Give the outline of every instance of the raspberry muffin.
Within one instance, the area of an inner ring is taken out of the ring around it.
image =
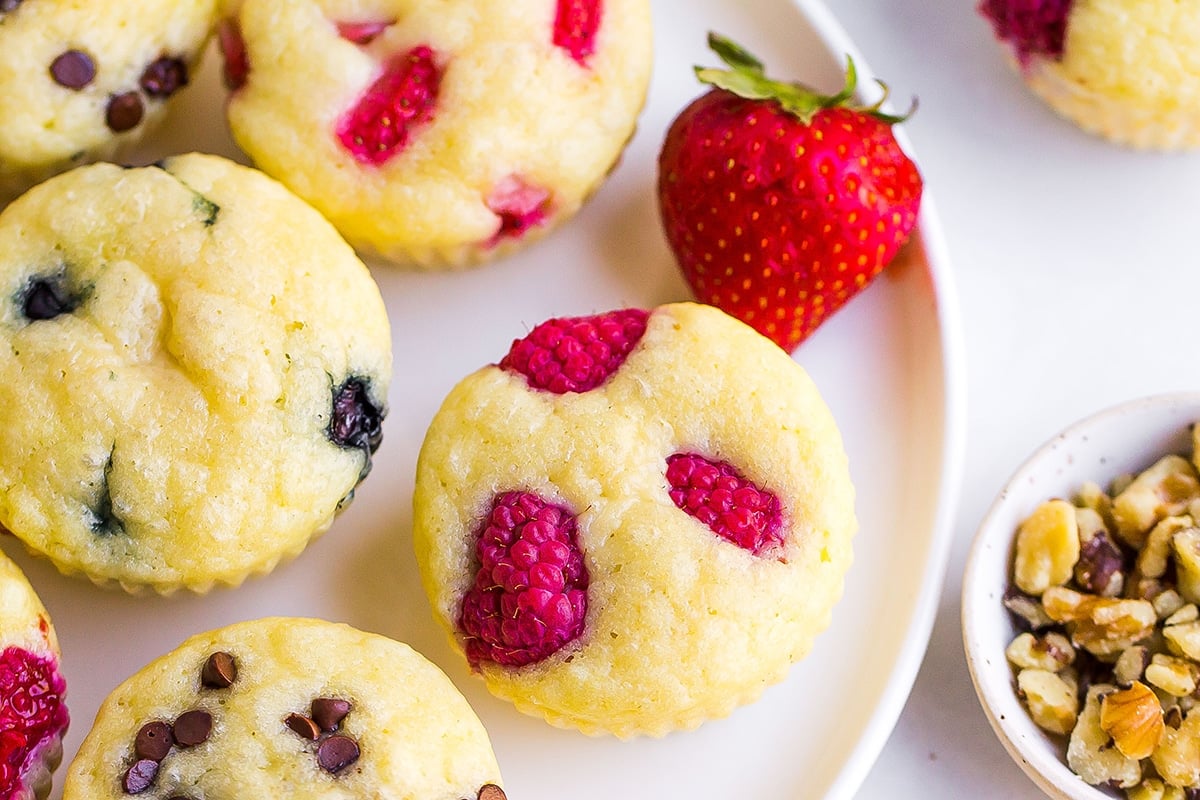
[[[108,158],[122,145],[131,144],[162,119],[170,97],[186,85],[213,27],[217,12],[217,0],[146,0],[136,3],[101,4],[52,0],[0,0],[0,155],[0,205],[38,181],[88,160]]]
[[[1174,0],[1142,0],[1134,4],[1122,0],[982,0],[979,8],[1010,52],[1028,86],[1056,111],[1087,130],[1121,144],[1139,148],[1173,150],[1200,147],[1200,7]]]
[[[342,0],[244,0],[220,28],[228,82],[233,89],[227,113],[235,141],[264,169],[321,210],[356,247],[392,260],[429,267],[464,265],[497,256],[531,240],[574,214],[610,171],[632,133],[647,90],[652,58],[649,0],[377,0],[367,4]]]
[[[92,728],[68,770],[63,800],[120,800],[134,794],[154,798],[291,798],[298,800],[346,798],[402,798],[417,800],[504,800],[499,771],[486,731],[466,701],[439,669],[404,644],[346,626],[312,619],[273,618],[240,623],[192,637],[124,682],[102,703]]]
[[[0,408],[7,409],[0,437],[0,524],[67,573],[82,572],[95,581],[168,592],[180,587],[201,591],[270,569],[326,528],[368,470],[379,441],[391,366],[389,325],[379,291],[361,261],[320,215],[266,176],[218,157],[185,154],[153,167],[126,169],[105,163],[79,168],[35,187],[0,214]]]
[[[419,456],[415,502],[415,549],[433,606],[455,642],[493,693],[554,724],[625,737],[690,728],[754,699],[807,652],[840,595],[856,526],[847,460],[835,422],[806,373],[771,341],[713,307],[679,303],[647,311],[629,309],[591,317],[549,320],[518,341],[498,364],[475,372],[453,390],[435,417]]]
[[[59,668],[60,654],[54,630],[44,607],[18,566],[0,552],[0,797],[8,799],[44,798],[49,792],[52,772],[59,764],[62,754],[61,740],[69,724],[68,710],[64,703],[65,683]]]

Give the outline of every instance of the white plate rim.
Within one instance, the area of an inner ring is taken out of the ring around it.
[[[937,507],[925,570],[905,641],[897,655],[886,685],[857,743],[825,796],[826,800],[846,800],[855,794],[874,764],[895,727],[914,684],[926,652],[939,605],[951,547],[965,459],[966,403],[964,346],[961,317],[945,239],[935,205],[926,186],[917,223],[925,253],[924,264],[932,279],[934,299],[938,317],[942,357],[943,405],[943,435]],[[792,0],[834,58],[847,53],[854,61],[861,86],[878,80],[864,57],[823,0]],[[903,129],[897,127],[894,134],[903,148],[920,165],[920,160]]]

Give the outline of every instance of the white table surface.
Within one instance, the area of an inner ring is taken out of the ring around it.
[[[892,85],[898,108],[910,94],[919,96],[920,111],[905,125],[943,220],[961,303],[967,367],[967,449],[953,545],[940,607],[926,658],[900,721],[857,798],[956,798],[1021,800],[1043,796],[1006,755],[977,704],[962,651],[959,622],[961,574],[975,528],[1006,478],[1039,444],[1079,417],[1126,399],[1167,390],[1200,388],[1200,360],[1191,356],[1200,283],[1195,244],[1200,202],[1200,154],[1162,155],[1123,150],[1082,133],[1041,104],[1008,68],[973,0],[830,0],[830,8],[865,54],[873,70]]]

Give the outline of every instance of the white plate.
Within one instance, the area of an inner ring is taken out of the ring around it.
[[[593,313],[622,305],[648,306],[688,297],[660,234],[653,188],[657,151],[668,122],[700,90],[690,66],[715,63],[704,44],[707,29],[719,30],[754,49],[776,73],[837,89],[846,52],[853,53],[869,90],[871,73],[824,8],[812,0],[654,0],[658,62],[651,95],[637,135],[612,179],[577,219],[543,242],[512,259],[467,273],[429,276],[375,268],[393,322],[396,372],[384,441],[372,474],[349,511],[298,560],[242,587],[201,596],[131,598],[59,576],[46,562],[31,560],[10,539],[4,548],[24,566],[52,614],[62,643],[73,725],[65,743],[70,759],[104,696],[123,679],[194,632],[249,618],[279,614],[324,617],[407,641],[445,669],[471,701],[491,733],[511,797],[518,800],[633,798],[851,797],[875,759],[901,711],[928,641],[946,558],[962,452],[963,411],[959,333],[941,235],[927,195],[918,238],[878,282],[801,347],[796,357],[813,374],[843,429],[858,493],[861,528],[844,598],[812,654],[757,703],[690,733],[624,743],[553,729],[492,698],[448,646],[420,589],[411,548],[411,490],[415,457],[428,422],[453,383],[480,365],[498,360],[512,341],[545,317]],[[221,119],[215,59],[211,58],[167,129],[139,150],[138,161],[192,148],[236,156]]]

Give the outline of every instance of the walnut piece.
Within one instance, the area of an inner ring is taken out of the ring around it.
[[[1111,737],[1116,748],[1127,757],[1137,759],[1149,757],[1158,745],[1164,729],[1162,708],[1157,697],[1149,687],[1139,682],[1135,682],[1127,689],[1112,692],[1102,696],[1100,707],[1100,727]]]
[[[1080,545],[1074,505],[1064,500],[1051,500],[1040,505],[1021,525],[1017,534],[1014,568],[1014,581],[1018,588],[1029,594],[1039,594],[1052,586],[1061,586],[1071,579],[1075,565],[1079,558]]]

